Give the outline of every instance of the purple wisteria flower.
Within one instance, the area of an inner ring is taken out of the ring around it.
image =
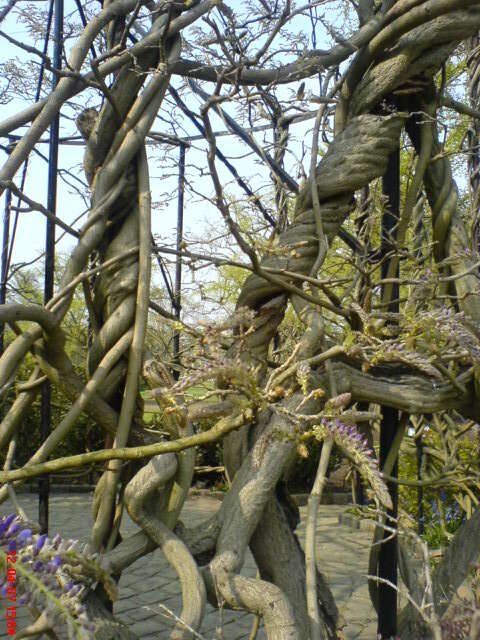
[[[17,545],[22,546],[28,543],[32,538],[32,530],[30,529],[25,529],[21,531],[17,537]]]
[[[62,563],[62,558],[58,556],[56,556],[48,563],[47,567],[47,571],[52,574],[56,572],[61,565]]]
[[[0,522],[0,537],[3,537],[5,532],[16,517],[16,515],[14,514],[10,514],[2,519]]]
[[[5,534],[6,539],[7,538],[15,536],[16,533],[20,530],[21,526],[20,522],[18,522],[14,521],[7,530]]]
[[[65,541],[58,534],[51,540],[46,534],[40,535],[34,534],[20,518],[13,513],[0,519],[0,564],[11,568],[9,579],[2,582],[0,577],[0,597],[8,597],[9,588],[14,587],[18,595],[17,603],[43,612],[55,630],[66,626],[76,631],[75,636],[84,640],[92,640],[94,629],[86,614],[86,609],[79,598],[84,590],[84,586],[69,579],[68,568],[77,563],[85,561],[75,549],[76,542],[72,540]]]
[[[320,424],[313,428],[314,436],[319,440],[323,440],[328,437],[332,437],[336,445],[355,465],[361,474],[370,485],[379,501],[388,509],[392,509],[392,502],[388,490],[379,470],[374,451],[370,448],[366,437],[358,432],[356,426],[342,422],[340,419],[330,420],[323,418]]]
[[[34,546],[34,555],[36,555],[40,552],[44,545],[48,537],[47,534],[43,534],[39,536],[38,537]]]

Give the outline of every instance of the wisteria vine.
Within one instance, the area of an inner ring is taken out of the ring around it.
[[[375,453],[369,446],[366,437],[360,433],[353,424],[346,424],[339,419],[329,420],[323,418],[319,424],[314,426],[312,430],[313,436],[320,441],[328,437],[333,438],[335,444],[342,452],[347,457],[353,462],[362,476],[370,485],[376,497],[382,505],[388,509],[392,508],[391,498],[386,485],[381,475]]]
[[[0,596],[16,606],[26,606],[34,618],[38,618],[40,611],[46,626],[54,630],[66,629],[70,638],[77,638],[81,640],[90,640],[94,638],[95,627],[88,617],[86,607],[83,600],[89,586],[94,582],[101,580],[110,594],[115,589],[113,581],[102,569],[94,556],[85,555],[85,551],[77,541],[64,539],[56,534],[52,539],[45,534],[35,534],[21,518],[14,513],[0,519],[0,566],[2,570],[2,578],[0,582]]]

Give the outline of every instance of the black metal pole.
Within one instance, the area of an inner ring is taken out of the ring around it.
[[[52,124],[50,130],[48,180],[47,209],[55,214],[56,210],[57,182],[60,114],[58,114]],[[45,304],[53,297],[54,285],[55,239],[55,223],[47,218],[46,227],[44,299]],[[54,31],[53,68],[60,71],[62,64],[63,34],[63,17],[64,11],[63,0],[55,0],[54,7]],[[48,533],[49,517],[49,476],[44,476],[39,479],[39,522],[42,533]],[[41,405],[41,437],[43,442],[49,435],[51,430],[51,389],[50,384],[47,380],[42,386]],[[52,83],[54,89],[58,83],[58,76],[54,71]]]
[[[423,535],[424,531],[424,518],[423,495],[423,487],[419,485],[417,495],[417,511],[418,533]],[[415,442],[416,446],[417,468],[417,477],[420,482],[422,479],[422,465],[423,449],[422,434],[420,433],[417,437]]]
[[[8,263],[10,236],[10,220],[12,194],[11,190],[8,186],[5,190],[5,200],[3,226],[3,234],[1,260],[1,271],[0,294],[0,304],[5,304],[6,300],[7,283],[8,275]],[[0,353],[3,353],[4,347],[5,324],[2,322],[0,325]],[[8,146],[8,154],[10,154],[13,148],[14,143],[11,139]]]
[[[382,221],[381,255],[385,256],[394,249],[396,233],[395,229],[398,222],[400,206],[400,151],[398,148],[390,157],[385,175],[382,182],[383,192],[387,199]],[[379,582],[378,613],[378,640],[386,640],[392,638],[396,635],[397,623],[397,590],[383,582]],[[380,547],[378,565],[378,576],[394,585],[397,585],[397,536],[392,537],[390,532],[384,531],[384,541]],[[382,406],[382,419],[380,429],[380,468],[383,468],[392,445],[399,425],[399,410],[386,406]],[[388,483],[388,487],[393,503],[393,508],[387,512],[387,525],[392,525],[392,519],[397,519],[398,509],[398,486],[394,483]],[[399,287],[396,283],[392,288],[392,295],[388,310],[392,312],[399,312]],[[382,263],[382,277],[386,277],[389,265],[388,259]],[[394,478],[398,477],[398,459],[391,473]],[[399,273],[398,266],[394,277],[398,277]]]
[[[15,212],[12,228],[10,246],[7,261],[7,271],[8,271],[11,261],[16,235],[16,231],[18,227],[19,212],[18,210],[22,202],[21,197],[17,196],[17,209]],[[50,37],[51,25],[53,14],[54,0],[50,0],[49,11],[47,19],[45,39],[44,41],[43,54],[46,56],[48,49],[48,45]],[[36,88],[35,101],[36,103],[40,98],[43,81],[45,68],[45,62],[43,59],[42,61]],[[26,180],[29,157],[28,155],[24,162],[19,190],[23,192]]]
[[[182,269],[182,259],[180,253],[182,249],[183,235],[184,199],[185,183],[185,160],[186,148],[184,144],[180,144],[179,165],[178,190],[177,212],[176,247],[177,253],[176,258],[175,281],[175,315],[180,320],[181,308]],[[179,364],[180,354],[180,332],[176,329],[173,339],[173,354],[175,366]],[[173,373],[175,379],[179,378],[179,371],[176,366]]]

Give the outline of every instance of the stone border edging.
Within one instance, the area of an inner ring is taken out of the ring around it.
[[[93,493],[95,489],[95,485],[89,485],[85,484],[79,485],[74,485],[52,484],[49,488],[50,494],[59,494],[66,493],[70,494],[77,493],[83,494],[88,493]],[[34,484],[25,484],[15,489],[16,494],[38,494],[38,486],[35,482]]]
[[[64,493],[71,494],[78,493],[82,494],[87,493],[93,493],[95,489],[95,485],[83,484],[79,485],[59,484],[52,484],[50,487],[50,494],[59,494]],[[328,493],[323,494],[321,504],[347,505],[350,504],[350,494],[345,492],[336,492]],[[188,492],[188,496],[196,496],[211,497],[221,501],[226,494],[226,492],[215,490],[201,489],[193,487]],[[25,484],[15,490],[17,494],[27,493],[32,494],[38,493],[38,486],[36,482],[32,484]],[[299,507],[307,505],[309,493],[289,494]]]
[[[338,524],[349,527],[353,530],[359,530],[368,531],[373,533],[376,525],[374,520],[370,518],[361,518],[353,514],[347,513],[342,513],[338,514]]]

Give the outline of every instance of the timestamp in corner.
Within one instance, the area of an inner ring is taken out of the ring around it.
[[[16,562],[16,550],[8,551],[6,555],[6,593],[5,593],[7,602],[6,615],[6,625],[7,637],[16,636],[16,597],[17,593],[16,586],[16,570],[15,566]]]

